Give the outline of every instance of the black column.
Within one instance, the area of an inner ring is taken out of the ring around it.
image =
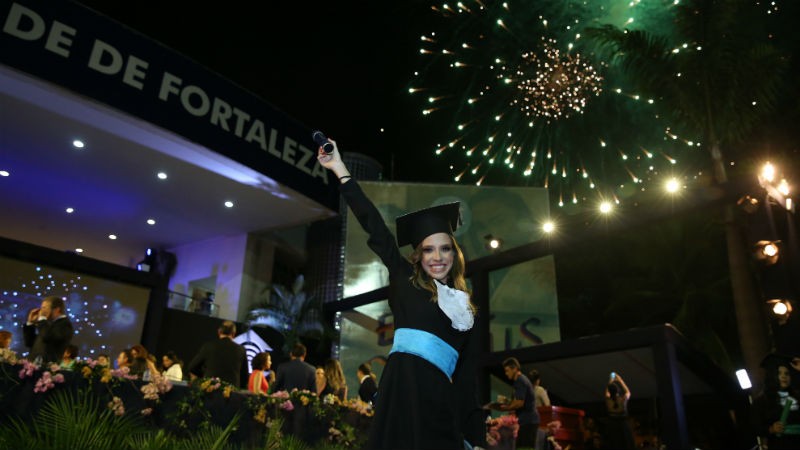
[[[682,392],[680,375],[674,346],[664,335],[664,339],[654,344],[653,349],[654,364],[657,381],[661,417],[660,424],[663,441],[667,448],[677,450],[690,449]]]

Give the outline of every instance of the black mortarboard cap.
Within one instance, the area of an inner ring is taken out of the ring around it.
[[[455,232],[460,223],[459,202],[455,202],[431,207],[406,214],[396,218],[396,229],[398,246],[402,247],[408,244],[415,248],[426,238],[433,234],[443,232],[449,234]]]
[[[770,370],[775,369],[780,366],[790,367],[792,359],[792,357],[788,355],[776,353],[770,353],[763,358],[760,364],[760,367]]]

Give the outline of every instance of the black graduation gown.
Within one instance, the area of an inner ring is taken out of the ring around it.
[[[471,444],[485,447],[485,414],[480,408],[476,395],[476,364],[479,349],[473,328],[464,332],[453,329],[450,320],[431,299],[431,293],[427,290],[415,288],[410,281],[412,266],[401,254],[395,240],[376,208],[365,195],[354,179],[341,185],[341,192],[364,230],[369,234],[368,245],[379,256],[389,272],[389,305],[394,317],[394,328],[413,328],[434,334],[459,352],[459,358],[451,381],[440,369],[424,359],[407,353],[393,353],[389,356],[378,386],[376,409],[367,445],[368,449],[464,449],[464,439]]]

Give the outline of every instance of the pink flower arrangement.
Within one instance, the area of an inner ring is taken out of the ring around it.
[[[138,376],[129,374],[130,369],[127,367],[123,367],[119,369],[110,369],[110,375],[115,377],[127,379],[132,380],[138,379]]]
[[[353,411],[365,416],[370,417],[374,415],[374,411],[371,404],[363,401],[359,398],[355,398],[353,399],[349,399],[344,402],[344,406]]]
[[[173,385],[167,378],[158,374],[154,374],[151,379],[150,383],[143,386],[140,389],[144,396],[144,399],[149,400],[159,400],[160,395],[170,391]]]
[[[45,371],[35,385],[34,390],[35,393],[42,393],[54,387],[56,383],[63,383],[64,379],[63,375],[59,373],[53,376],[50,371]]]
[[[151,382],[141,387],[141,391],[145,400],[159,400],[159,394],[157,386]]]
[[[519,426],[517,417],[514,415],[507,414],[494,418],[487,419],[488,428],[486,438],[488,446],[496,446],[502,438],[500,430],[503,428],[510,429],[513,433],[513,438],[516,439],[518,434]]]
[[[23,366],[19,373],[19,378],[22,379],[32,376],[34,372],[40,367],[34,363],[29,361],[26,359],[21,359],[22,366]]]
[[[277,399],[287,399],[291,396],[290,395],[287,391],[283,390],[281,391],[277,391],[270,395],[270,397]]]
[[[287,411],[292,411],[294,408],[293,404],[290,399],[289,401],[288,399],[280,405],[280,408]]]

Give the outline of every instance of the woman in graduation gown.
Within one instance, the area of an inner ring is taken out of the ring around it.
[[[363,229],[369,234],[368,245],[379,256],[389,273],[389,305],[394,317],[395,332],[393,345],[381,378],[376,399],[376,410],[367,444],[368,449],[457,449],[485,447],[485,418],[476,396],[476,375],[479,346],[474,331],[475,309],[470,300],[464,276],[465,265],[463,255],[452,234],[459,224],[459,203],[453,203],[424,209],[397,218],[397,241],[390,232],[380,214],[349,173],[334,143],[334,150],[328,154],[320,147],[318,157],[319,162],[334,173],[341,183],[340,191]],[[413,253],[407,258],[402,255],[399,248],[411,244]]]

